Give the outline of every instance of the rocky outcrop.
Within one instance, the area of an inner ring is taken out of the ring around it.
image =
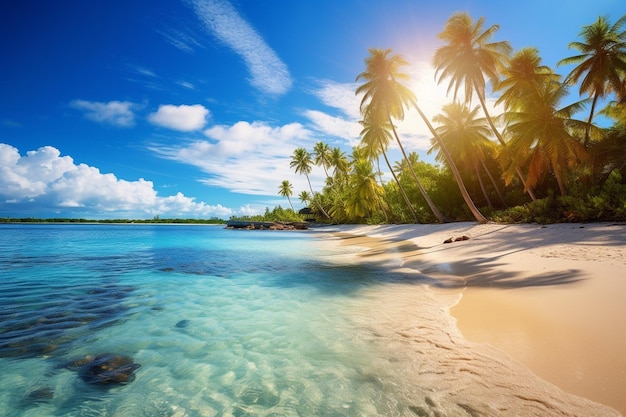
[[[231,229],[258,230],[304,230],[308,228],[307,222],[271,222],[249,221],[228,221],[226,227],[226,228]]]

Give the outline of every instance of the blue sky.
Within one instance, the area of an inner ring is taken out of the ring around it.
[[[495,40],[508,40],[515,50],[530,45],[538,48],[545,64],[555,67],[557,61],[575,53],[566,46],[577,39],[583,25],[590,24],[600,15],[608,15],[612,22],[626,12],[622,0],[527,0],[522,2],[466,0],[413,1],[335,0],[128,0],[88,1],[4,0],[0,7],[0,216],[114,218],[191,217],[211,218],[260,213],[277,205],[288,207],[287,201],[277,195],[279,184],[286,179],[294,184],[294,195],[308,188],[306,181],[288,168],[295,147],[311,148],[320,140],[349,152],[358,141],[359,100],[354,94],[356,76],[363,70],[368,48],[390,48],[410,61],[411,84],[425,112],[432,118],[446,102],[444,85],[435,85],[431,59],[440,42],[436,37],[453,11],[468,11],[473,18],[485,17],[487,25],[500,24]],[[419,153],[426,161],[429,135],[416,116],[410,113],[399,127],[408,149]],[[322,188],[323,170],[312,172],[313,188]],[[557,68],[558,73],[567,74],[568,67]]]

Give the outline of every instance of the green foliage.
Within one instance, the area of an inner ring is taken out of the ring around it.
[[[583,187],[575,188],[571,195],[555,197],[551,192],[548,197],[525,205],[513,207],[496,213],[491,218],[495,221],[511,223],[541,223],[609,221],[626,221],[626,187],[618,170],[613,170],[604,183],[587,190]]]

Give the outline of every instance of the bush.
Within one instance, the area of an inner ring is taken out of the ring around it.
[[[622,176],[618,170],[614,170],[609,175],[604,183],[585,191],[582,186],[574,185],[571,195],[555,197],[550,193],[548,197],[536,201],[497,212],[491,217],[495,221],[510,223],[541,223],[608,221],[626,221],[626,185],[622,181]]]

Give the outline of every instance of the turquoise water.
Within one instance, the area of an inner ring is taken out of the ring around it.
[[[338,416],[405,415],[400,400],[382,388],[391,384],[371,369],[377,354],[353,320],[355,305],[363,306],[362,291],[389,278],[377,270],[336,263],[341,247],[323,247],[311,232],[236,231],[210,226],[148,225],[79,225],[0,225],[0,414],[10,416]],[[125,384],[94,385],[86,383],[71,362],[101,353],[127,356],[140,366]]]

